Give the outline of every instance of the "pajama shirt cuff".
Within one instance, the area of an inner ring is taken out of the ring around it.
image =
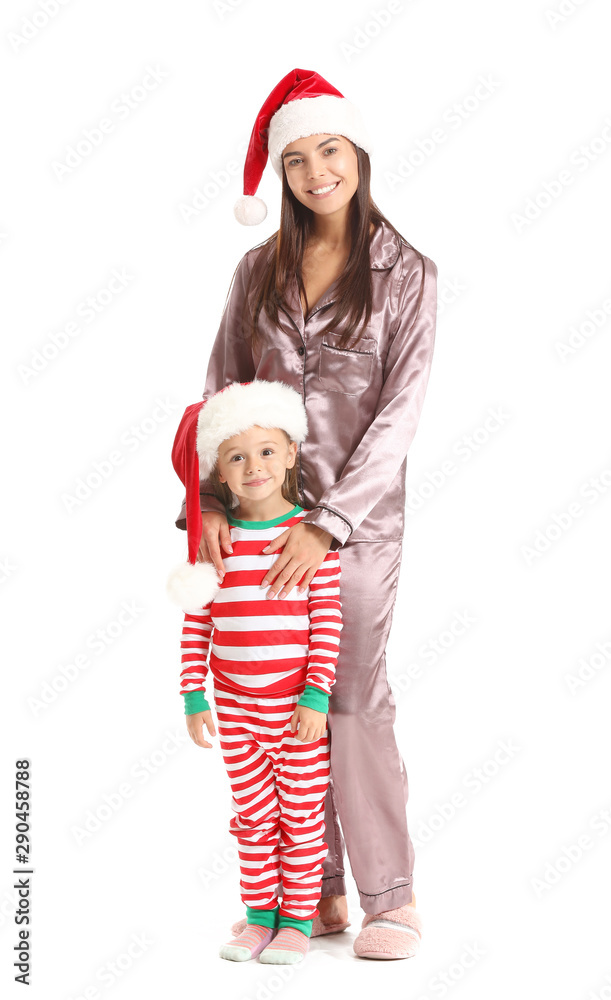
[[[310,708],[325,714],[328,714],[329,695],[314,686],[306,684],[304,692],[296,704],[301,706]]]
[[[185,709],[185,714],[188,715],[210,710],[210,705],[206,699],[203,691],[199,690],[192,691],[183,693]]]
[[[327,507],[318,506],[306,513],[302,519],[303,523],[309,523],[314,524],[320,528],[327,531],[334,537],[334,541],[331,543],[330,550],[335,551],[347,542],[353,530],[352,525],[343,516]]]

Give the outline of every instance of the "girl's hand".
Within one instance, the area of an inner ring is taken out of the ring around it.
[[[213,720],[211,710],[205,711],[187,715],[186,720],[188,732],[192,740],[199,746],[207,748],[212,748],[212,744],[206,741],[203,737],[203,726],[205,725],[210,736],[216,736],[216,731]]]
[[[221,546],[225,552],[232,554],[232,549],[230,532],[226,516],[219,512],[202,512],[202,534],[197,559],[201,562],[213,562],[221,583],[224,578],[225,570],[220,551]]]
[[[272,598],[280,591],[278,595],[281,600],[300,582],[299,592],[303,593],[324,560],[334,537],[328,532],[313,524],[301,522],[285,531],[263,549],[263,553],[271,553],[284,546],[284,550],[267,572],[261,586],[273,585],[267,593],[267,598]]]
[[[297,739],[303,742],[309,742],[317,740],[323,736],[326,728],[326,714],[305,706],[296,705],[290,724],[291,732],[295,733]],[[298,734],[296,731],[298,725]]]

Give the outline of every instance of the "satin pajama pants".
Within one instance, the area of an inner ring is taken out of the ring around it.
[[[300,694],[261,698],[224,691],[214,682],[214,697],[220,744],[232,791],[232,817],[228,828],[237,838],[241,876],[240,883],[242,902],[254,909],[275,909],[282,895],[279,915],[299,920],[310,920],[318,914],[317,904],[321,894],[322,862],[327,854],[324,817],[325,797],[329,782],[329,748],[328,727],[318,740],[303,743],[290,731],[290,720]]]
[[[408,781],[404,763],[396,744],[393,727],[396,713],[395,701],[386,677],[385,649],[393,615],[402,553],[402,540],[377,542],[349,542],[340,549],[343,628],[335,681],[330,700],[328,718],[330,741],[331,779],[325,802],[326,839],[330,849],[323,865],[322,896],[346,894],[343,858],[346,848],[364,912],[374,914],[410,903],[412,896],[414,850],[407,826]]]

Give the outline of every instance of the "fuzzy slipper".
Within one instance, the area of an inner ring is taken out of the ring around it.
[[[313,918],[312,931],[309,937],[314,937],[341,932],[350,926],[350,922],[339,923],[326,926],[318,916]],[[240,935],[245,928],[247,923],[246,917],[232,925],[231,932],[236,937]]]
[[[421,937],[422,919],[414,907],[405,905],[377,914],[365,914],[360,931],[353,944],[354,951],[358,957],[376,959],[400,959],[412,957],[419,949]]]

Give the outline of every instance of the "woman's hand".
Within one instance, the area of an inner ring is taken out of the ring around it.
[[[323,736],[326,728],[326,714],[305,706],[296,705],[290,724],[291,732],[295,733],[296,738],[304,742],[311,742],[320,738]]]
[[[229,527],[226,516],[219,512],[208,511],[210,512],[202,512],[202,534],[197,559],[201,562],[213,562],[222,583],[225,575],[225,570],[220,551],[221,546],[226,553],[233,553]]]
[[[186,716],[186,720],[188,732],[192,740],[199,746],[207,748],[214,746],[203,738],[203,725],[205,725],[210,735],[215,737],[216,733],[211,710],[190,714]]]
[[[323,561],[335,536],[313,524],[301,522],[287,529],[262,550],[267,555],[284,546],[284,550],[267,572],[261,586],[273,585],[267,593],[267,598],[273,598],[278,591],[280,600],[300,582],[299,592],[303,593]]]

